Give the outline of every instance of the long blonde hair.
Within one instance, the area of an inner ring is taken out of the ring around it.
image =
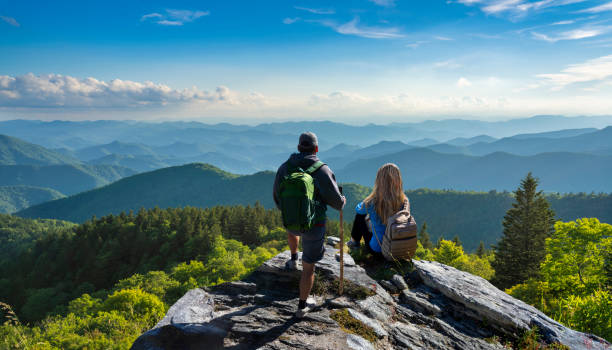
[[[407,199],[403,191],[403,185],[400,170],[398,166],[392,163],[386,163],[378,169],[373,190],[363,201],[366,206],[374,205],[375,211],[384,224],[387,225],[387,219],[401,209],[406,199]]]

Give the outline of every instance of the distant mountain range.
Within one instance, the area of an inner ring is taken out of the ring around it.
[[[533,156],[519,156],[501,152],[494,153],[483,156],[473,156],[441,153],[425,148],[416,148],[371,158],[357,159],[337,171],[337,177],[343,181],[356,183],[367,186],[373,185],[377,169],[385,163],[392,162],[398,165],[402,171],[405,188],[418,188],[422,187],[442,189],[487,191],[492,190],[514,190],[522,178],[530,171],[541,180],[540,189],[551,192],[612,192],[612,155],[598,155],[563,152],[538,154]]]
[[[121,166],[105,164],[87,164],[72,156],[58,152],[5,135],[0,135],[0,214],[19,210],[31,205],[92,189],[115,181],[123,177],[135,174],[134,170]]]
[[[47,149],[41,146],[26,142],[16,138],[5,135],[0,135],[0,164],[5,165],[40,165],[67,164],[77,162],[79,161],[75,158],[62,154]]]
[[[330,122],[299,122],[266,124],[255,126],[221,124],[211,125],[185,122],[147,123],[105,121],[87,122],[63,122],[17,121],[0,122],[0,129],[45,143],[63,147],[51,149],[9,136],[0,135],[0,186],[31,186],[53,189],[67,195],[98,187],[132,174],[196,162],[208,163],[234,174],[252,174],[259,171],[274,170],[294,152],[298,132],[310,129],[319,133],[321,157],[343,180],[371,186],[377,168],[386,162],[397,162],[407,175],[407,187],[448,188],[466,190],[511,190],[529,170],[541,178],[543,188],[548,191],[571,192],[611,191],[607,177],[609,158],[612,154],[612,126],[600,129],[589,127],[526,133],[500,138],[476,132],[495,129],[497,135],[509,130],[537,130],[581,123],[585,126],[605,124],[612,117],[572,118],[542,116],[532,118],[493,123],[461,120],[430,121],[408,124],[352,126]],[[473,136],[456,136],[443,143],[438,142],[444,133],[473,134]],[[106,144],[97,142],[115,138]]]
[[[62,193],[48,188],[43,188],[28,186],[0,186],[0,213],[11,213],[42,203],[65,197]]]
[[[125,178],[104,187],[33,206],[18,212],[19,216],[31,218],[50,218],[81,222],[89,219],[94,215],[98,217],[132,210],[137,212],[140,208],[193,206],[208,207],[219,205],[252,205],[257,201],[269,209],[274,207],[271,194],[274,177],[274,172],[264,172],[242,176],[231,174],[206,164],[191,164],[182,166],[166,168]],[[496,242],[502,230],[501,220],[514,199],[509,192],[472,192],[411,190],[406,192],[411,200],[411,207],[419,225],[426,221],[434,239],[441,235],[449,239],[457,234],[464,242],[466,249],[474,250],[482,239],[487,245]],[[551,196],[552,204],[561,219],[570,220],[585,216],[595,216],[606,222],[612,222],[612,195],[576,195],[570,196]],[[371,191],[368,187],[352,184],[344,184],[344,192],[348,200],[345,210],[345,220],[352,220],[355,206]],[[332,218],[337,218],[337,211],[330,209],[329,213]]]

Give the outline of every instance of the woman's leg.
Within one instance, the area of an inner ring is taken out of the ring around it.
[[[351,235],[353,241],[359,243],[364,236],[369,232],[365,220],[365,215],[360,214],[356,214],[355,217],[353,224]],[[370,242],[366,239],[366,243]]]

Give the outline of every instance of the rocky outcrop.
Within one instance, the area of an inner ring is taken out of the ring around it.
[[[573,349],[610,349],[611,345],[603,339],[566,328],[530,306],[502,292],[483,279],[435,262],[414,261],[414,271],[404,276],[397,275],[388,281],[374,281],[349,255],[345,255],[345,279],[351,282],[345,286],[345,296],[336,295],[339,266],[336,250],[328,246],[323,260],[317,264],[317,280],[314,291],[317,308],[301,320],[294,317],[297,306],[297,289],[300,271],[285,271],[284,264],[290,255],[286,251],[267,261],[244,281],[226,283],[212,288],[191,290],[171,307],[165,317],[152,329],[140,336],[132,346],[134,350],[147,349],[504,349],[498,339],[515,339],[526,330],[536,326],[540,329],[543,340],[548,343],[559,342]]]

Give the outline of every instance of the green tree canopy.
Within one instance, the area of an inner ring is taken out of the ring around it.
[[[506,288],[538,275],[540,264],[545,256],[545,241],[552,233],[554,222],[554,214],[542,192],[537,190],[538,180],[529,173],[522,181],[520,186],[515,192],[515,201],[505,215],[503,222],[503,234],[499,242],[495,247],[495,259],[492,263],[495,273],[493,283],[502,288]]]

